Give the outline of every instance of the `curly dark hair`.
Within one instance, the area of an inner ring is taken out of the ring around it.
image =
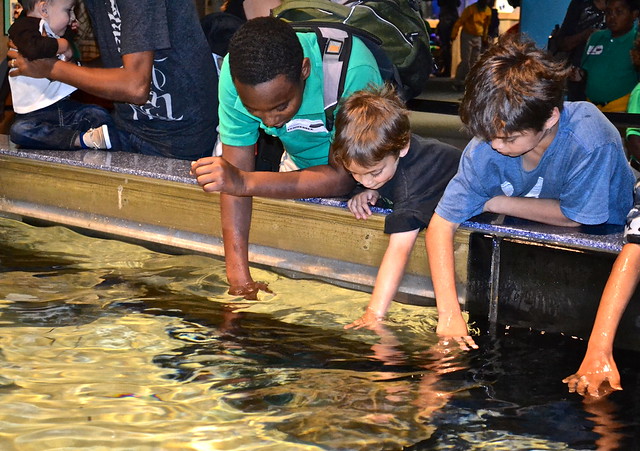
[[[302,63],[304,56],[302,47],[292,27],[282,20],[271,17],[259,17],[248,21],[239,28],[230,41],[228,57],[231,75],[234,81],[253,86],[273,80],[280,75],[284,75],[293,83],[297,83],[301,80]]]
[[[564,91],[568,70],[563,61],[556,60],[544,50],[537,48],[533,41],[515,36],[505,35],[485,52],[471,70],[467,78],[465,91],[459,110],[461,119],[468,131],[475,136],[488,140],[526,130],[542,131],[546,121],[551,117],[554,108],[563,109]]]
[[[640,2],[637,0],[623,0],[623,1],[632,12],[640,9]],[[607,0],[606,3],[607,4],[611,3],[612,0]]]

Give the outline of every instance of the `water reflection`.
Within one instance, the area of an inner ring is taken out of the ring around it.
[[[466,352],[441,346],[435,335],[435,309],[394,304],[387,322],[375,330],[344,331],[343,326],[359,316],[370,295],[306,280],[289,280],[267,271],[255,270],[258,278],[269,282],[275,293],[261,302],[248,302],[226,294],[223,263],[206,257],[165,255],[127,244],[84,237],[62,228],[31,228],[15,221],[0,221],[0,449],[36,450],[66,448],[159,450],[182,449],[312,450],[317,449],[594,449],[628,448],[635,438],[637,385],[626,380],[622,396],[611,395],[606,404],[583,405],[579,396],[569,396],[560,380],[582,355],[581,342],[516,332],[496,338],[479,336],[480,351]],[[632,366],[622,366],[623,378],[636,373]]]

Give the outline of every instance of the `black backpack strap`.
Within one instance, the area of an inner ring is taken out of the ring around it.
[[[324,108],[326,119],[326,127],[330,132],[333,128],[334,122],[334,113],[337,107],[339,100],[343,94],[347,70],[352,48],[352,33],[338,28],[318,26],[313,28],[316,34],[322,57],[323,65],[323,76],[324,84],[323,88],[324,104]]]

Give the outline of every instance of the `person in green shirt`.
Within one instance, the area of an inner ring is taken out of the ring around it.
[[[586,77],[586,95],[588,100],[597,105],[602,112],[625,112],[631,92],[640,79],[637,69],[633,63],[631,55],[637,30],[635,23],[639,13],[638,6],[635,0],[606,0],[605,17],[607,29],[597,31],[591,35],[586,45],[582,60],[582,73],[578,73],[578,82],[580,76]]]
[[[322,58],[315,33],[296,33],[290,25],[274,17],[261,17],[246,22],[233,37],[229,46],[229,53],[222,66],[219,85],[219,135],[222,146],[222,157],[202,158],[192,164],[192,172],[205,192],[221,192],[221,215],[227,276],[230,287],[229,293],[255,299],[259,290],[268,290],[265,284],[253,280],[248,267],[248,242],[253,196],[281,198],[327,197],[348,194],[354,185],[353,178],[328,156],[333,131],[326,126]],[[342,97],[371,85],[381,85],[382,80],[375,58],[362,42],[354,37]],[[255,151],[260,129],[281,141],[284,149],[279,172],[255,172]]]

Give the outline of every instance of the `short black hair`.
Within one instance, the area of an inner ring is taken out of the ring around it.
[[[640,3],[636,0],[622,0],[632,12],[640,9]],[[605,4],[609,4],[614,0],[606,0]]]
[[[253,86],[270,81],[281,75],[285,75],[289,81],[296,83],[300,82],[304,55],[302,47],[293,28],[283,20],[272,17],[258,17],[243,24],[230,40],[228,58],[232,79],[241,83]]]

